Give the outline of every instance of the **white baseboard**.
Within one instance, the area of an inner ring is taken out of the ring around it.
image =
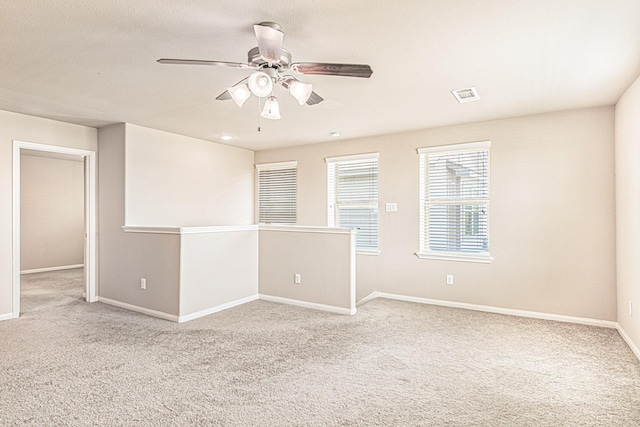
[[[188,321],[247,303],[257,299],[309,308],[341,314],[352,315],[356,313],[356,309],[351,310],[344,308],[314,303],[260,294],[234,301],[194,313],[181,316],[166,313],[118,301],[103,297],[98,297],[98,301],[110,305],[174,322],[181,323]]]
[[[13,319],[13,313],[8,313],[6,314],[0,314],[0,321]]]
[[[618,323],[614,321],[577,317],[513,309],[464,303],[439,300],[384,293],[380,292],[378,296],[379,297],[403,301],[457,308],[486,312],[547,320],[557,321],[571,323],[610,328],[618,328]]]
[[[182,323],[215,313],[224,310],[257,300],[259,298],[257,294],[251,296],[233,301],[217,306],[213,307],[193,313],[185,315],[178,316],[178,323]]]
[[[638,359],[640,360],[640,349],[632,340],[626,332],[622,327],[622,326],[618,324],[617,329],[620,334],[624,340]]]
[[[381,297],[381,293],[377,291],[373,291],[375,292],[372,292],[368,295],[357,302],[356,305],[357,307],[361,306],[374,299]]]
[[[301,307],[308,308],[340,314],[352,315],[356,314],[356,308],[351,309],[327,305],[303,301],[286,298],[260,294],[259,299],[272,302],[287,304]]]
[[[99,296],[98,299],[99,302],[114,306],[132,311],[167,320],[175,322],[179,322],[179,316],[155,310],[142,307],[127,303],[122,302]]]
[[[37,269],[23,270],[20,271],[20,274],[29,274],[45,272],[64,270],[70,269],[83,268],[85,264],[78,264],[74,265],[61,266],[53,267],[41,268]]]

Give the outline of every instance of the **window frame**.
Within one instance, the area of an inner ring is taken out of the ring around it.
[[[350,164],[374,160],[376,163],[376,201],[369,204],[375,207],[377,213],[376,224],[376,247],[367,247],[369,248],[358,247],[356,241],[356,254],[365,255],[380,255],[380,235],[379,231],[380,219],[380,209],[379,205],[380,201],[379,192],[379,153],[365,153],[361,154],[324,158],[327,165],[327,225],[330,227],[337,227],[348,228],[341,225],[336,225],[338,222],[337,214],[338,179],[330,174],[332,167],[335,172],[335,166],[339,164]]]
[[[297,161],[288,161],[286,162],[255,164],[256,172],[256,212],[257,216],[256,221],[259,224],[290,225],[296,225],[298,220],[297,215]],[[295,170],[293,184],[293,199],[294,203],[293,214],[293,222],[261,222],[261,202],[260,179],[261,171],[278,171],[291,170]]]
[[[428,166],[429,156],[435,153],[444,154],[485,151],[487,152],[487,197],[475,199],[459,198],[460,202],[467,200],[474,200],[469,205],[480,206],[482,201],[489,209],[491,197],[490,191],[491,185],[490,180],[491,176],[490,153],[491,141],[480,141],[476,142],[427,147],[418,149],[420,165],[420,183],[419,187],[420,197],[419,203],[420,209],[420,219],[419,250],[416,254],[417,258],[426,259],[486,263],[491,263],[493,259],[490,253],[490,212],[487,221],[487,250],[480,252],[444,251],[433,250],[429,248],[429,225],[427,219],[429,202],[428,195]],[[459,203],[466,218],[465,204]],[[459,204],[451,203],[453,207]],[[468,226],[465,218],[465,228]]]

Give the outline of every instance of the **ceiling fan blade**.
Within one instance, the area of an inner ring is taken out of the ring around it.
[[[327,75],[364,78],[369,78],[373,72],[369,65],[361,64],[346,64],[324,63],[294,63],[289,67],[294,73],[314,75]]]
[[[258,42],[258,46],[260,54],[264,60],[273,63],[279,63],[281,55],[284,36],[280,26],[276,23],[270,22],[262,22],[262,23],[254,25],[254,31]]]
[[[226,90],[217,97],[216,96],[216,100],[220,100],[222,101],[226,100],[230,100],[233,98],[228,90]],[[246,84],[248,80],[248,77],[231,86],[234,87],[242,84]]]
[[[220,101],[228,100],[232,99],[232,98],[229,91],[227,90],[226,90],[218,96],[217,95],[216,100],[222,100]]]
[[[228,62],[218,61],[202,60],[180,59],[163,59],[165,58],[157,60],[157,62],[163,64],[193,65],[203,65],[225,67],[243,69],[252,69],[256,67],[250,65],[241,63]]]
[[[306,103],[308,105],[315,105],[321,103],[324,99],[316,93],[314,92],[312,92],[309,98]]]

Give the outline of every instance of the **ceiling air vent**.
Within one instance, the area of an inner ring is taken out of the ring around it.
[[[470,88],[466,88],[452,91],[452,93],[459,103],[463,103],[468,102],[479,100],[480,98],[474,86]]]

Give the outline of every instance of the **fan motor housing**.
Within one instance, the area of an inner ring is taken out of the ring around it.
[[[253,66],[260,68],[288,68],[291,63],[292,57],[290,52],[285,49],[282,49],[280,59],[278,63],[270,63],[263,58],[260,54],[258,47],[255,47],[248,52],[248,63]]]

